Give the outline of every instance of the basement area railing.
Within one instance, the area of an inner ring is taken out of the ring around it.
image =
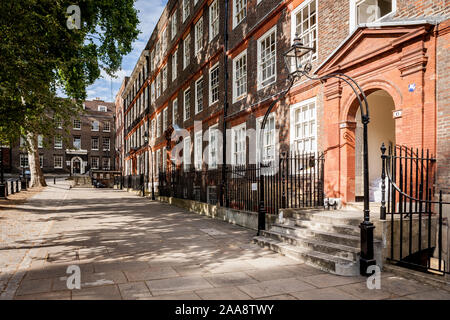
[[[443,240],[447,241],[446,232],[443,228],[449,227],[443,221],[443,206],[450,203],[442,201],[442,191],[436,192],[435,187],[435,180],[436,158],[428,151],[410,148],[403,146],[388,147],[386,155],[386,148],[383,143],[381,148],[382,156],[382,174],[380,220],[390,220],[390,228],[388,232],[389,260],[401,266],[412,268],[421,271],[440,274],[449,273],[448,262],[449,257],[443,257]]]
[[[323,173],[324,163],[323,153],[301,153],[294,152],[281,154],[278,161],[273,161],[262,166],[254,164],[244,165],[230,165],[225,168],[226,179],[222,179],[222,167],[206,170],[198,170],[194,168],[169,164],[165,170],[160,168],[158,176],[158,183],[159,195],[198,201],[211,204],[216,204],[220,202],[222,181],[226,180],[225,192],[223,196],[223,202],[226,207],[234,209],[257,212],[259,200],[260,174],[262,169],[265,192],[265,205],[267,214],[278,214],[280,208],[299,208],[322,207],[324,203],[324,177]]]

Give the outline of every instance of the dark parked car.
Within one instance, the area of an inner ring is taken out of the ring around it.
[[[103,183],[94,179],[92,182],[92,184],[93,184],[95,188],[106,188],[107,186]]]

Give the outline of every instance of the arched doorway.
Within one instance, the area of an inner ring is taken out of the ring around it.
[[[395,103],[391,96],[385,90],[376,90],[367,95],[367,100],[369,105],[370,121],[368,128],[369,175],[369,193],[370,201],[375,201],[379,202],[381,181],[381,170],[380,145],[384,142],[387,147],[395,145],[395,121],[392,113],[395,108]],[[361,122],[361,113],[358,107],[355,118],[356,122],[355,137],[355,201],[363,201],[363,130]]]
[[[73,157],[71,160],[71,168],[72,174],[76,175],[77,174],[84,174],[84,167],[82,159],[79,157]]]

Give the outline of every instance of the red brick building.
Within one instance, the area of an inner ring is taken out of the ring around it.
[[[428,149],[437,157],[437,189],[449,193],[449,109],[448,86],[449,6],[447,1],[368,0],[288,0],[282,1],[260,0],[203,0],[169,0],[167,5],[121,95],[124,101],[125,174],[147,173],[152,164],[155,171],[166,165],[170,155],[166,151],[164,133],[169,126],[184,129],[182,160],[198,168],[213,167],[222,163],[223,148],[220,144],[224,127],[227,131],[226,161],[229,165],[254,163],[259,151],[267,159],[282,151],[323,151],[325,155],[325,195],[348,203],[357,200],[362,194],[362,132],[358,107],[354,93],[341,81],[330,79],[323,82],[301,79],[292,89],[285,100],[276,105],[267,123],[270,138],[261,145],[252,138],[252,129],[258,130],[259,123],[273,97],[286,87],[287,72],[281,55],[290,47],[295,34],[299,34],[304,44],[314,46],[313,72],[321,76],[336,72],[343,72],[355,78],[367,95],[370,107],[369,141],[371,200],[377,201],[381,169],[380,150],[381,143]],[[145,131],[149,137],[149,144],[145,144]],[[224,109],[227,114],[224,126]]]
[[[121,96],[124,89],[129,79],[128,77],[125,77],[119,90],[116,96],[115,103],[115,112],[114,116],[115,126],[115,157],[114,159],[115,163],[115,167],[117,171],[122,171],[124,167],[124,111],[123,100]]]

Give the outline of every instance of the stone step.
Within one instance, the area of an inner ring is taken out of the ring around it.
[[[354,262],[358,260],[359,254],[360,249],[356,247],[347,246],[330,242],[322,241],[309,238],[303,238],[289,235],[275,231],[271,230],[269,231],[262,231],[262,234],[267,237],[298,247],[311,250],[318,252],[327,254],[347,260]]]
[[[302,238],[308,238],[316,240],[325,241],[352,247],[359,248],[360,244],[360,237],[358,236],[336,233],[314,230],[299,227],[273,224],[270,230],[292,236],[296,236]]]
[[[280,211],[284,219],[285,218],[289,218],[294,220],[298,220],[313,221],[319,223],[324,223],[334,225],[344,225],[358,227],[363,220],[363,212],[350,211],[342,210],[310,210],[288,209],[281,209]]]
[[[327,223],[319,222],[308,220],[298,220],[288,219],[292,221],[285,224],[299,227],[317,231],[323,231],[333,233],[337,233],[355,236],[360,236],[360,231],[359,227],[348,225],[331,224]]]
[[[342,210],[347,211],[363,211],[364,207],[364,202],[347,202],[345,206]],[[378,212],[380,211],[381,203],[379,202],[369,202],[369,210],[372,212]]]
[[[313,251],[301,248],[266,237],[258,236],[254,238],[254,242],[263,247],[265,247],[289,257],[327,272],[344,276],[354,276],[359,274],[359,260],[354,262],[327,254]]]

